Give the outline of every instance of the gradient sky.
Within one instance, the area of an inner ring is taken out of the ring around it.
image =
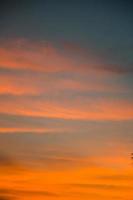
[[[0,200],[6,199],[13,200],[32,200],[37,199],[54,200],[58,199],[65,200],[132,200],[133,196],[133,162],[130,155],[133,151],[133,25],[133,6],[132,1],[127,0],[109,1],[102,0],[74,1],[57,0],[9,1],[5,0],[0,2]]]

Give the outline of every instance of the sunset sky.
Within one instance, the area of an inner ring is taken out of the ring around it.
[[[0,2],[0,200],[77,200],[133,200],[133,159],[130,157],[133,152],[133,3],[129,0],[109,0],[76,0],[34,0],[30,1],[4,0]]]

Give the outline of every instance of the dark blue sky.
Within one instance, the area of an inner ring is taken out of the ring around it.
[[[132,54],[133,46],[133,16],[132,11],[133,5],[131,1],[107,1],[89,0],[87,1],[20,1],[4,1],[1,3],[0,26],[1,27],[0,36],[2,38],[6,38],[17,37],[26,38],[49,41],[54,43],[58,43],[64,41],[77,43],[81,46],[89,49],[96,54],[101,57],[106,57],[111,64],[121,65],[121,67],[128,68],[129,71],[132,71],[133,58]]]

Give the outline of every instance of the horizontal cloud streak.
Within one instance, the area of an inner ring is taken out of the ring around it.
[[[133,68],[131,67],[125,67],[117,65],[113,65],[108,62],[105,58],[99,58],[99,56],[93,55],[87,52],[87,50],[82,50],[84,49],[79,47],[78,49],[82,49],[78,51],[77,52],[77,47],[70,47],[70,48],[67,46],[74,46],[72,45],[62,45],[62,51],[54,45],[53,45],[49,42],[41,41],[37,41],[22,39],[13,39],[15,40],[0,41],[1,46],[0,51],[0,58],[1,56],[0,65],[2,67],[12,69],[20,69],[27,70],[27,69],[35,71],[48,72],[70,71],[71,72],[77,71],[77,73],[92,72],[99,73],[104,72],[114,74],[124,74],[131,73],[133,72]],[[72,56],[76,54],[77,58],[75,60],[75,56]],[[72,48],[72,53],[71,51]],[[66,50],[65,52],[63,51]]]
[[[71,64],[70,59],[66,58],[60,54],[59,54],[57,49],[52,47],[49,43],[41,42],[40,43],[36,42],[31,42],[27,40],[20,39],[20,40],[11,41],[1,44],[0,53],[1,58],[0,65],[1,67],[17,69],[29,69],[34,71],[53,72],[59,71],[64,69],[68,69]]]
[[[71,119],[93,120],[128,120],[133,119],[133,106],[131,101],[121,100],[105,99],[88,99],[84,98],[68,99],[63,98],[58,101],[58,99],[55,99],[54,101],[43,98],[33,97],[35,96],[27,97],[26,97],[4,96],[0,96],[0,106],[1,104],[0,111],[1,113],[12,114],[27,116],[32,116],[56,118]]]
[[[30,75],[26,72],[22,72],[18,73],[14,70],[11,74],[11,71],[2,72],[2,70],[1,69],[0,78],[0,94],[4,94],[25,95],[36,95],[48,93],[53,92],[55,96],[57,91],[60,92],[64,91],[83,92],[109,92],[113,93],[120,92],[124,92],[126,93],[130,91],[130,89],[124,86],[118,85],[111,85],[108,83],[104,84],[106,83],[102,80],[98,80],[94,82],[93,80],[81,80],[82,77],[73,79],[74,78],[66,78],[56,77],[56,74],[52,75],[48,74],[37,73],[33,72]]]

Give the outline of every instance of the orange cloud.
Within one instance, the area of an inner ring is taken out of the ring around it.
[[[1,126],[0,131],[0,133],[25,133],[29,132],[34,133],[50,133],[51,132],[52,133],[57,132],[61,132],[64,130],[57,128],[37,128],[33,127],[35,128],[29,127],[31,128],[22,128],[24,127],[17,128],[13,127],[15,128],[10,127],[8,128],[4,127],[2,128]]]
[[[70,100],[68,99],[60,101],[56,100],[52,101],[44,99],[41,100],[37,98],[27,97],[22,98],[16,97],[10,98],[12,99],[6,98],[0,99],[0,106],[1,104],[0,111],[1,113],[12,114],[27,116],[49,117],[52,118],[74,119],[89,120],[128,120],[133,119],[133,107],[132,102],[124,101],[120,100],[115,101],[107,99],[103,101],[97,99],[93,100],[81,98],[77,99]]]
[[[18,40],[10,41],[3,43],[5,42],[2,42],[0,50],[0,58],[1,56],[0,62],[0,66],[5,68],[18,69],[22,69],[26,70],[29,69],[34,71],[53,72],[69,69],[72,64],[71,59],[67,58],[61,54],[58,50],[48,43],[42,42],[33,42],[27,40],[23,40]]]
[[[68,90],[68,91],[81,92],[129,92],[130,90],[119,85],[114,85],[106,84],[102,81],[97,81],[79,80],[68,78],[62,79],[64,78],[57,78],[56,75],[51,77],[50,75],[46,77],[46,75],[42,75],[41,73],[35,74],[37,73],[28,74],[27,76],[26,72],[24,73],[15,74],[14,70],[14,74],[9,72],[7,73],[1,73],[0,78],[0,94],[4,94],[23,95],[37,95],[52,92],[55,96],[58,90],[58,92],[60,92]]]
[[[4,68],[24,70],[28,70],[45,72],[60,72],[65,71],[63,72],[69,71],[75,73],[75,69],[77,74],[78,73],[82,74],[81,73],[85,74],[89,72],[99,75],[106,74],[121,74],[132,73],[132,69],[133,68],[129,67],[124,68],[120,66],[115,66],[110,64],[105,60],[107,59],[102,59],[95,55],[90,54],[88,53],[89,51],[85,49],[79,47],[79,45],[74,44],[63,43],[62,47],[66,50],[67,49],[65,52],[60,50],[49,42],[41,41],[41,42],[33,40],[19,39],[13,39],[15,40],[0,41],[0,58],[1,56],[0,62],[0,66]],[[75,52],[77,56],[76,59],[71,52],[71,49],[75,56]]]
[[[17,171],[14,160],[4,154],[0,155],[0,188],[4,188],[6,192],[14,198],[29,200],[40,199],[53,200],[59,198],[63,200],[87,200],[89,199],[94,200],[113,199],[130,200],[133,195],[132,181],[130,177],[133,177],[132,167],[129,164],[129,158],[126,154],[131,148],[122,151],[123,146],[117,144],[115,148],[107,147],[106,139],[101,143],[102,151],[98,145],[93,145],[96,136],[91,140],[94,128],[87,129],[90,135],[87,137],[79,137],[78,133],[82,133],[82,129],[91,125],[87,121],[95,120],[104,122],[109,120],[116,121],[129,120],[133,120],[133,104],[131,100],[122,97],[118,97],[118,92],[125,93],[126,87],[113,81],[112,74],[122,74],[133,71],[130,69],[124,70],[119,67],[109,66],[89,56],[88,60],[73,57],[70,53],[78,50],[78,55],[86,53],[75,45],[65,44],[67,52],[63,52],[49,43],[24,40],[13,40],[15,41],[0,42],[1,46],[0,51],[0,68],[1,72],[0,79],[0,112],[4,119],[1,117],[1,124],[0,133],[14,133],[14,136],[10,134],[1,134],[2,141],[0,146],[0,150],[4,149],[6,152],[10,152],[18,163],[21,162],[20,167],[26,166],[24,170]],[[53,133],[58,132],[62,133],[71,132],[78,134],[62,138],[62,134],[57,142],[58,136],[43,134],[44,138],[38,139],[31,134],[27,135],[26,132],[35,133]],[[104,124],[103,127],[99,132],[99,126],[96,127],[96,132],[101,135],[101,130],[107,131],[108,125],[104,130]],[[47,120],[54,119],[53,126],[47,125]],[[79,121],[85,121],[88,125],[82,126]],[[34,124],[37,116],[40,123]],[[112,75],[106,77],[104,72],[106,72]],[[56,119],[64,119],[63,122],[58,121],[57,123]],[[42,119],[47,118],[44,125]],[[2,190],[0,190],[0,198],[2,198]],[[112,78],[110,83],[107,78]],[[112,151],[110,156],[108,150]],[[15,133],[22,133],[20,136]],[[30,117],[35,120],[30,121]],[[96,151],[96,155],[91,151]],[[88,155],[90,151],[93,155]],[[114,91],[116,96],[112,95]],[[70,123],[75,120],[74,124]],[[106,93],[110,93],[109,97]],[[51,145],[53,149],[50,151]],[[126,92],[131,92],[130,89]],[[106,95],[102,96],[103,92]],[[106,147],[103,146],[106,142]],[[121,150],[119,153],[117,149]],[[113,126],[111,132],[113,132]],[[31,139],[29,135],[32,135]]]
[[[115,198],[123,199],[131,199],[133,194],[132,180],[133,174],[132,168],[125,165],[128,161],[124,160],[124,166],[122,161],[121,165],[125,168],[120,167],[116,168],[112,168],[107,159],[107,157],[103,157],[98,160],[99,156],[94,157],[90,158],[91,157],[70,156],[70,154],[65,154],[63,149],[58,152],[60,154],[55,153],[55,155],[41,154],[38,147],[36,152],[33,153],[32,158],[30,158],[28,151],[22,152],[23,158],[27,156],[29,160],[29,164],[35,162],[35,166],[30,165],[30,167],[20,171],[15,172],[14,169],[9,171],[5,170],[4,172],[0,167],[1,179],[0,186],[3,190],[0,191],[0,194],[4,193],[9,195],[14,196],[19,199],[37,199],[35,198],[44,199],[53,199],[60,198],[65,200],[69,198],[69,199],[80,200],[83,198],[86,200],[91,197],[94,200],[98,200],[103,198],[111,200]],[[10,160],[9,156],[1,156],[1,162],[6,165],[10,166]],[[117,162],[117,158],[119,161],[123,159],[123,157],[117,157],[118,156],[109,158],[111,163]],[[19,160],[22,164],[21,155],[22,154],[18,155]],[[97,162],[96,166],[92,161]],[[39,163],[41,163],[42,167],[39,167]],[[38,157],[35,156],[38,151]],[[106,165],[108,161],[109,166]],[[115,150],[113,153],[115,154]]]
[[[104,181],[100,179],[95,178],[95,175],[106,175],[104,176],[112,175],[114,176],[122,173],[123,175],[127,176],[132,176],[131,170],[123,171],[109,170],[105,168],[81,168],[76,170],[72,169],[70,170],[56,171],[50,172],[52,171],[38,170],[32,170],[23,172],[15,177],[14,175],[14,180],[11,179],[12,176],[10,174],[6,180],[9,182],[4,181],[2,187],[0,183],[1,188],[7,188],[3,191],[7,192],[11,195],[15,194],[19,199],[37,199],[35,198],[44,199],[51,199],[53,200],[59,198],[59,197],[64,200],[69,199],[80,200],[84,198],[86,200],[91,197],[91,199],[95,200],[110,199],[108,200],[119,199],[131,199],[133,194],[132,189],[132,185],[127,184],[130,182],[113,182],[109,180]]]

